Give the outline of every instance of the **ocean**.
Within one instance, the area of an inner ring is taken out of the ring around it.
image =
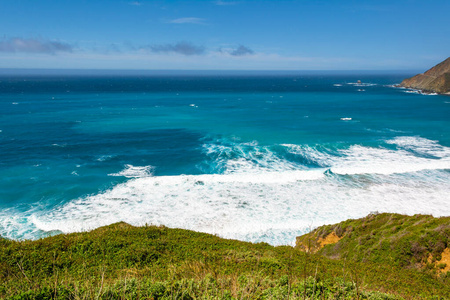
[[[0,75],[0,236],[11,239],[36,239],[60,233],[79,232],[122,221],[135,225],[149,224],[188,229],[215,234],[222,237],[278,245],[293,245],[295,237],[323,224],[330,224],[376,212],[392,212],[406,214],[450,215],[450,96],[425,95],[392,86],[411,74],[390,74],[324,73],[307,74],[167,74],[147,76],[135,75]]]

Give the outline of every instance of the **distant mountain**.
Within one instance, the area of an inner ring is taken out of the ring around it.
[[[418,89],[427,92],[434,92],[442,94],[450,94],[450,57],[433,67],[424,73],[416,75],[413,77],[403,80],[400,86],[408,88]]]

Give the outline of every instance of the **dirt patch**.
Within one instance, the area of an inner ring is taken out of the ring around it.
[[[306,252],[310,252],[314,253],[318,251],[324,247],[325,245],[337,243],[343,236],[341,238],[333,231],[324,238],[317,238],[317,233],[305,235],[300,237],[297,237],[296,244],[296,248],[302,251]]]
[[[335,232],[332,232],[324,238],[319,238],[318,240],[319,246],[320,244],[319,249],[323,248],[325,245],[337,243],[341,238],[337,236]]]
[[[450,271],[450,248],[445,248],[441,255],[441,259],[438,261],[436,261],[433,263],[433,257],[430,253],[427,259],[427,263],[429,264],[433,264],[437,271],[438,274],[444,273]],[[446,264],[447,265],[443,268],[437,268],[437,267],[442,264]],[[426,265],[424,264],[421,266],[423,267]]]
[[[445,248],[441,255],[441,260],[437,261],[436,264],[437,265],[442,264],[446,264],[445,268],[441,269],[438,270],[439,273],[441,273],[445,272],[450,271],[450,248]]]

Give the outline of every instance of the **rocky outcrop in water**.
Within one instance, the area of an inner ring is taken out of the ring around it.
[[[416,89],[421,90],[425,92],[433,92],[441,94],[450,94],[450,57],[433,67],[424,73],[416,75],[410,78],[403,80],[400,86],[403,87]]]

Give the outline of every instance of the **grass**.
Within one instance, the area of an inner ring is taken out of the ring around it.
[[[5,299],[414,299],[445,299],[450,293],[450,288],[446,279],[434,273],[415,268],[408,268],[409,264],[389,264],[389,258],[379,260],[383,253],[365,260],[356,254],[352,255],[347,252],[358,243],[357,224],[349,222],[340,226],[346,235],[338,243],[348,240],[334,259],[330,258],[331,244],[317,253],[304,252],[289,246],[274,247],[265,243],[254,244],[240,241],[223,239],[213,235],[186,230],[152,226],[136,227],[123,223],[119,223],[82,233],[64,234],[33,241],[15,241],[0,239],[0,298]],[[367,254],[366,247],[359,247],[358,251]],[[378,235],[380,246],[385,241]],[[352,227],[352,235],[348,234],[348,226]],[[392,257],[401,257],[401,250]],[[439,234],[433,242],[441,240]],[[337,230],[333,226],[325,230]]]
[[[311,238],[313,247],[318,247],[317,241],[333,232],[341,239],[337,243],[326,246],[318,252],[324,256],[361,262],[369,262],[392,265],[404,269],[412,268],[425,270],[435,275],[445,278],[447,274],[439,274],[438,267],[444,249],[450,247],[450,217],[435,218],[429,215],[420,215],[408,216],[383,213],[385,214],[372,214],[364,218],[355,220],[349,220],[333,225],[323,226],[304,236],[297,238],[297,246],[305,245],[307,240]]]

